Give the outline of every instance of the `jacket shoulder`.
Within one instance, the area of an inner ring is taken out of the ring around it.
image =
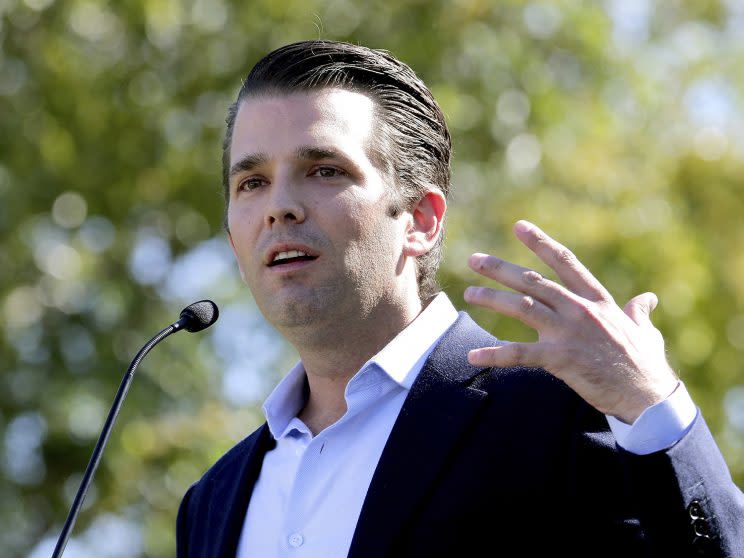
[[[246,456],[252,455],[254,451],[259,450],[261,445],[267,441],[268,428],[265,423],[248,436],[236,444],[218,459],[202,476],[195,484],[213,481],[221,478],[226,475],[233,475],[236,468],[244,467]]]
[[[264,424],[249,436],[237,444],[227,452],[195,483],[189,489],[180,504],[177,521],[177,554],[179,558],[194,555],[204,555],[205,549],[236,546],[252,489],[260,470],[262,461],[271,441],[268,426]]]
[[[477,368],[468,363],[467,354],[471,349],[500,345],[505,343],[481,327],[465,312],[460,312],[458,319],[446,333],[433,353],[431,358],[439,365],[447,369],[450,374],[459,376],[470,377],[471,386],[486,391],[508,388],[515,389],[517,393],[523,391],[532,396],[538,391],[546,390],[553,395],[561,395],[575,402],[578,396],[562,381],[542,368],[524,366]]]

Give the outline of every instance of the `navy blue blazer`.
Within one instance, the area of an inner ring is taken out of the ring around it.
[[[744,497],[732,481],[726,465],[701,415],[686,437],[669,450],[645,456],[632,455],[617,446],[604,417],[560,381],[544,371],[530,368],[478,369],[468,364],[466,356],[470,349],[494,344],[495,339],[462,312],[428,359],[402,407],[373,476],[350,547],[350,558],[498,556],[687,556],[744,557]],[[250,497],[266,452],[274,446],[266,423],[222,457],[184,496],[177,519],[178,558],[234,558]]]

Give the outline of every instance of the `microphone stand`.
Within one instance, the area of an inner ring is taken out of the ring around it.
[[[91,457],[63,528],[58,539],[52,558],[57,558],[61,557],[97,468],[100,462],[103,451],[108,441],[113,426],[133,379],[135,371],[139,364],[155,345],[170,335],[182,329],[189,331],[198,331],[216,321],[217,308],[212,301],[203,301],[190,306],[182,312],[179,320],[160,331],[146,344],[142,347],[130,364],[128,369],[123,378],[103,428]],[[205,318],[199,313],[206,309],[212,312],[216,314]],[[208,302],[212,307],[204,304]],[[204,324],[205,319],[210,322]]]

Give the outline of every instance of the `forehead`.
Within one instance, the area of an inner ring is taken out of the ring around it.
[[[234,125],[230,154],[231,162],[250,153],[260,153],[272,156],[294,153],[297,147],[314,145],[338,148],[353,157],[365,157],[372,139],[374,119],[374,103],[371,98],[363,94],[342,89],[333,88],[315,91],[285,94],[264,94],[248,97],[241,101]]]

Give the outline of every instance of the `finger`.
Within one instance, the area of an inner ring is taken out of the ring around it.
[[[501,314],[518,319],[530,327],[539,331],[553,327],[557,320],[557,314],[551,309],[531,296],[483,287],[471,287],[465,289],[464,296],[466,302],[489,308]]]
[[[520,220],[515,224],[514,229],[516,236],[544,262],[554,270],[564,285],[571,291],[580,296],[593,301],[611,301],[612,297],[604,287],[578,259],[569,249],[553,239],[535,225],[525,220]]]
[[[653,292],[646,292],[633,298],[624,306],[623,311],[627,315],[638,325],[646,325],[650,323],[650,314],[655,309],[658,304],[658,298]]]
[[[538,272],[486,254],[476,253],[469,258],[469,265],[473,270],[510,288],[533,297],[552,309],[556,310],[567,305],[568,302],[577,302],[577,297],[567,289],[555,282],[545,278]]]
[[[494,347],[488,347],[471,350],[468,354],[468,360],[472,365],[480,367],[500,367],[504,368],[514,366],[545,367],[544,359],[545,353],[544,346],[539,343],[515,343],[517,342]]]

